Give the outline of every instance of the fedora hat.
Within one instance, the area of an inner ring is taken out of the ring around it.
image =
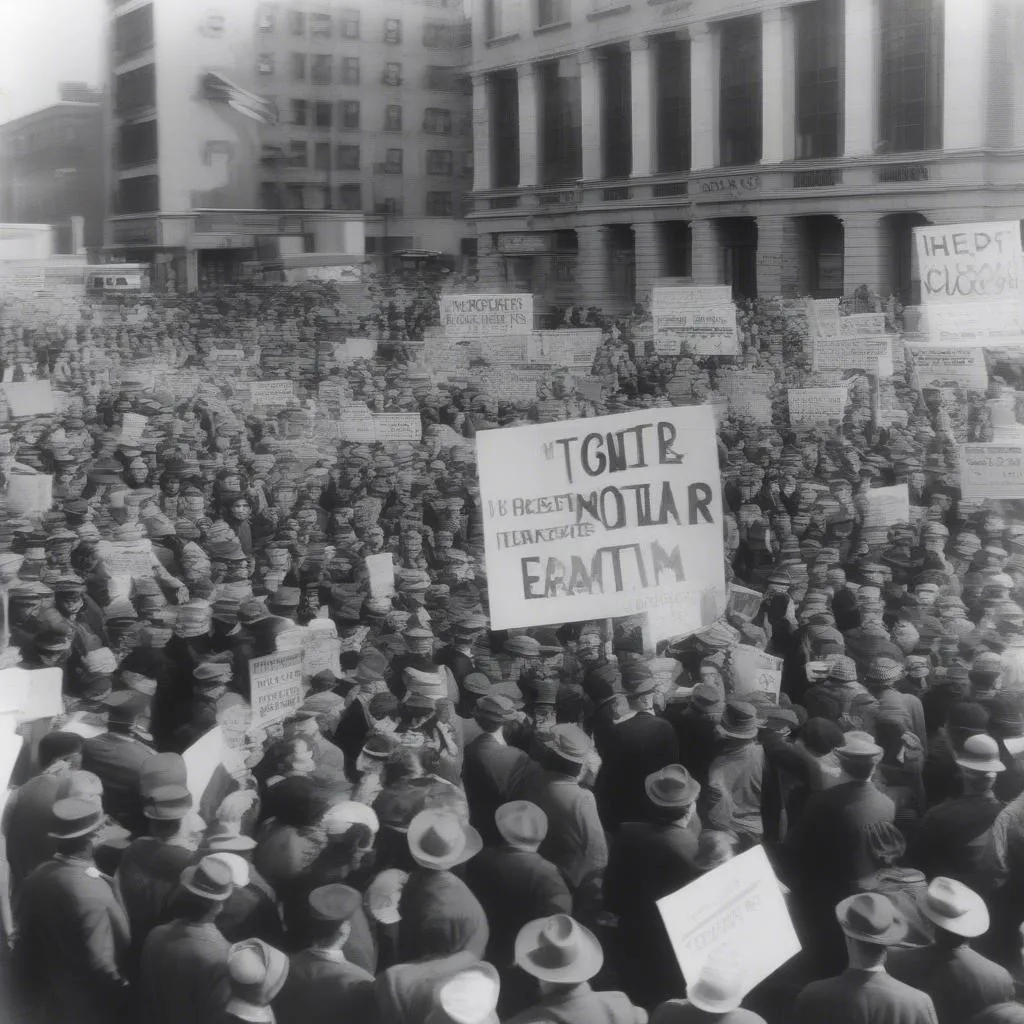
[[[440,982],[434,993],[435,1008],[426,1019],[426,1024],[498,1024],[496,1010],[500,989],[500,980],[497,970],[489,963],[479,962]]]
[[[886,896],[876,893],[861,893],[842,900],[837,906],[835,911],[838,922],[846,935],[857,940],[883,946],[893,945],[904,938],[908,929],[906,922]]]
[[[80,838],[95,832],[102,828],[105,822],[105,816],[101,808],[96,804],[79,798],[69,797],[55,802],[52,811],[54,822],[52,829],[48,834],[50,838],[61,840]]]
[[[603,952],[596,936],[565,913],[535,920],[523,926],[516,937],[514,957],[516,965],[539,980],[567,984],[580,984],[595,976],[603,966]]]
[[[843,744],[835,748],[835,752],[838,757],[852,759],[860,761],[869,760],[877,761],[883,756],[883,749],[875,743],[874,739],[870,733],[855,730],[845,734]]]
[[[958,766],[971,771],[986,773],[1000,773],[1006,770],[1000,758],[998,745],[995,739],[985,733],[970,736],[964,741],[962,749],[955,759]]]
[[[723,964],[710,961],[703,966],[695,982],[688,986],[686,998],[694,1006],[708,1013],[717,1014],[729,1013],[739,1007],[745,994],[743,979],[737,969],[730,970]]]
[[[548,819],[546,813],[534,803],[523,799],[502,804],[495,812],[495,822],[499,832],[508,845],[518,849],[536,850],[546,837],[548,827]]]
[[[192,797],[188,789],[182,785],[166,785],[157,787],[151,791],[145,801],[143,813],[146,818],[153,820],[170,821],[183,819],[192,808]]]
[[[204,857],[195,865],[185,868],[181,876],[181,886],[187,891],[213,902],[225,902],[230,896],[233,889],[232,873],[228,865],[214,855]]]
[[[428,869],[447,870],[469,860],[481,850],[483,845],[481,837],[475,828],[463,824],[455,814],[447,811],[428,809],[418,813],[409,823],[407,837],[410,853],[417,864]]]
[[[701,791],[701,785],[694,780],[686,768],[678,764],[672,764],[647,776],[644,785],[648,799],[658,808],[681,811],[694,803]]]
[[[966,938],[972,938],[984,934],[989,928],[989,913],[983,898],[959,881],[938,875],[929,883],[924,899],[920,901],[921,910],[930,921],[941,929]]]
[[[753,704],[742,701],[730,700],[726,705],[719,727],[722,733],[728,737],[739,739],[751,739],[756,738],[759,726],[757,712]]]

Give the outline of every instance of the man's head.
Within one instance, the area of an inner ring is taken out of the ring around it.
[[[51,769],[62,764],[72,771],[81,767],[83,743],[82,737],[70,732],[55,731],[44,735],[40,741],[38,751],[40,764],[43,769]]]
[[[835,909],[836,916],[845,936],[850,965],[856,968],[870,968],[884,963],[887,949],[902,940],[907,932],[907,923],[887,897],[877,893],[861,893],[841,901]]]

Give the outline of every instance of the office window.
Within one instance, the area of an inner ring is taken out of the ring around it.
[[[121,125],[118,129],[118,143],[117,147],[118,167],[129,168],[152,162],[157,159],[157,122],[153,120],[135,124]]]
[[[355,57],[342,57],[341,78],[342,84],[358,85],[360,80],[360,69],[359,58]]]
[[[841,0],[818,0],[794,8],[796,23],[796,81],[797,97],[796,158],[831,158],[840,154],[842,96],[841,75],[843,52],[843,6]]]
[[[317,142],[314,146],[314,169],[322,171],[330,170],[330,144],[325,142]]]
[[[258,58],[257,63],[257,70],[260,75],[273,75],[275,72],[275,62],[273,53],[261,53]]]
[[[342,184],[338,190],[338,209],[348,211],[358,211],[362,209],[362,187],[360,183]]]
[[[122,214],[151,212],[159,209],[159,177],[155,175],[147,175],[138,177],[126,178],[119,181],[117,187],[117,211]]]
[[[447,191],[438,191],[434,192],[428,192],[426,196],[426,216],[441,217],[451,217],[453,214],[453,200],[452,193]]]
[[[401,63],[395,62],[387,62],[382,77],[383,84],[390,86],[400,86],[402,82],[402,67]]]
[[[268,167],[279,167],[282,163],[284,159],[284,155],[280,146],[269,144],[263,144],[261,147],[260,162],[261,166]]]
[[[292,99],[290,104],[291,114],[291,118],[290,123],[295,126],[306,126],[308,119],[308,112],[307,101],[303,99]]]
[[[385,173],[394,174],[402,174],[403,170],[403,150],[399,148],[394,148],[386,150],[385,169]]]
[[[499,38],[506,33],[504,10],[504,0],[484,0],[484,20],[485,38],[490,39]]]
[[[304,168],[308,166],[308,147],[305,141],[292,140],[289,144],[288,167]]]
[[[661,172],[676,172],[689,170],[691,157],[690,142],[691,118],[690,95],[690,42],[672,37],[657,39],[654,56],[655,62],[657,169]]]
[[[542,182],[547,185],[579,180],[582,173],[581,148],[581,111],[579,65],[574,57],[543,63],[540,67],[542,138]]]
[[[359,130],[360,126],[360,105],[359,101],[349,100],[340,101],[339,108],[339,117],[341,130]]]
[[[303,53],[291,53],[291,69],[293,81],[305,81],[307,74],[307,55]]]
[[[452,91],[455,83],[453,70],[446,66],[429,66],[425,69],[424,80],[425,88],[437,91]]]
[[[272,182],[263,182],[261,185],[261,208],[266,210],[283,208],[283,204],[280,186],[276,183]]]
[[[623,47],[614,47],[604,50],[604,67],[602,76],[604,129],[603,134],[603,176],[610,178],[628,177],[632,169],[631,88],[630,52]]]
[[[940,148],[942,144],[942,106],[944,45],[943,6],[940,0],[889,0],[880,6],[882,61],[880,128],[884,147],[889,152],[906,152]]]
[[[346,10],[341,13],[339,17],[341,36],[348,39],[358,39],[360,36],[360,12],[357,10]]]
[[[451,134],[452,126],[451,111],[443,108],[426,108],[424,115],[424,132],[447,135]]]
[[[761,62],[761,20],[759,16],[728,20],[721,24],[720,103],[720,165],[729,166],[757,163],[761,159],[762,139]]]
[[[336,162],[338,169],[345,170],[358,170],[360,167],[360,146],[356,145],[340,145],[336,147]]]
[[[537,27],[543,27],[569,21],[567,0],[536,0],[537,6]]]
[[[310,16],[310,33],[312,38],[330,38],[332,33],[331,17],[329,13],[312,13]]]
[[[448,150],[428,150],[426,154],[426,165],[427,173],[433,175],[442,175],[451,176],[453,169],[452,152]]]
[[[314,104],[314,126],[319,129],[330,129],[332,125],[332,103],[325,101],[319,101]]]
[[[272,32],[275,30],[277,11],[277,4],[273,3],[261,3],[257,18],[257,27],[260,32]]]
[[[498,72],[491,77],[491,117],[494,152],[494,158],[492,166],[493,184],[496,188],[517,187],[519,175],[519,135],[518,84],[516,72]]]
[[[312,56],[311,75],[312,83],[318,85],[327,85],[331,84],[332,78],[332,57],[328,54],[317,54]]]
[[[115,52],[119,62],[127,60],[152,47],[154,38],[153,19],[153,5],[149,4],[116,17],[114,30]]]
[[[449,48],[454,44],[453,26],[441,23],[426,22],[424,26],[423,37],[423,46],[427,48]]]
[[[384,29],[384,42],[392,44],[397,44],[401,43],[401,23],[400,19],[386,19]]]
[[[285,197],[285,209],[300,210],[305,208],[304,186],[292,184],[286,186]]]
[[[385,110],[384,131],[393,132],[402,132],[402,107],[399,105],[388,105]]]
[[[305,13],[301,11],[291,10],[289,13],[289,25],[291,35],[301,37],[305,36],[306,30],[306,17]]]
[[[115,113],[119,116],[125,116],[155,105],[155,65],[151,63],[116,76],[115,87]]]

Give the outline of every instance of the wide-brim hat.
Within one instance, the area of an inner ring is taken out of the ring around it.
[[[728,701],[718,727],[725,736],[737,739],[752,739],[757,737],[759,726],[759,721],[756,708],[750,703],[742,701]]]
[[[185,868],[181,877],[181,888],[195,895],[213,902],[225,902],[233,892],[232,874],[229,866],[213,855],[204,857],[199,863]]]
[[[735,973],[724,969],[713,963],[707,963],[699,975],[687,989],[686,998],[692,1005],[705,1012],[717,1015],[729,1013],[740,1006],[745,993],[742,978]]]
[[[959,881],[940,876],[931,881],[923,898],[918,901],[922,913],[934,924],[944,930],[966,938],[973,938],[983,934],[989,929],[990,919],[988,909],[982,897]]]
[[[48,834],[49,838],[60,840],[74,839],[90,835],[105,825],[105,815],[98,805],[79,798],[67,798],[55,801],[52,812],[54,820],[52,830]]]
[[[835,908],[836,917],[844,933],[850,937],[874,945],[887,946],[896,944],[906,936],[908,929],[907,923],[887,897],[877,893],[859,893],[841,901]]]
[[[646,795],[653,805],[659,808],[669,810],[682,810],[693,804],[701,792],[701,786],[682,765],[672,764],[647,776],[644,784]]]
[[[454,814],[447,811],[428,809],[417,814],[408,825],[407,840],[412,858],[419,866],[435,870],[447,870],[467,861],[480,852],[483,846],[482,838],[475,828],[465,824]]]
[[[566,914],[558,914],[535,920],[523,926],[516,937],[514,955],[515,963],[530,975],[544,981],[567,984],[581,984],[595,976],[603,965],[603,952],[599,942],[593,933]]]

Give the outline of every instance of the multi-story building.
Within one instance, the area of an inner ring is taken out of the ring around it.
[[[474,20],[473,94],[475,137],[474,220],[478,230],[478,262],[483,280],[535,292],[550,304],[589,303],[619,309],[645,297],[656,280],[687,278],[698,284],[731,283],[737,295],[810,294],[827,298],[865,286],[913,301],[917,290],[911,229],[926,223],[1019,219],[1024,208],[1024,6],[1014,0],[506,0],[480,0],[481,16]]]
[[[367,254],[420,248],[456,256],[472,254],[474,231],[463,222],[463,195],[473,189],[471,91],[469,76],[470,25],[460,0],[284,0],[259,4],[255,49],[256,93],[274,100],[278,122],[263,131],[260,164],[261,202],[268,207],[358,210],[367,216]]]
[[[57,103],[0,125],[0,222],[55,225],[56,245],[60,251],[70,252],[82,245],[96,249],[102,242],[104,209],[103,158],[98,142],[102,132],[101,94],[80,83],[61,83]],[[84,238],[73,237],[72,218],[84,218]]]

